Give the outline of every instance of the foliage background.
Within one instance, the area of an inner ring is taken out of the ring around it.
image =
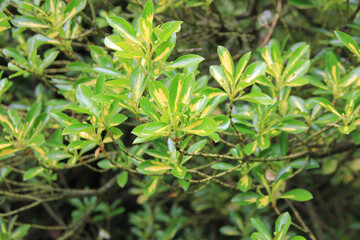
[[[46,176],[36,175],[37,166],[52,168],[41,161],[31,148],[17,145],[15,154],[8,154],[2,150],[0,156],[2,225],[11,226],[10,221],[17,221],[11,232],[21,226],[18,231],[27,235],[26,239],[111,239],[153,239],[248,239],[255,230],[249,218],[260,218],[270,230],[274,225],[278,214],[270,205],[259,210],[255,204],[243,206],[231,201],[235,195],[241,192],[236,186],[241,176],[237,172],[222,177],[221,182],[205,181],[200,184],[193,183],[185,192],[172,175],[163,176],[154,194],[143,194],[152,177],[137,173],[133,164],[130,168],[128,181],[120,180],[122,187],[117,184],[118,176],[122,171],[111,165],[102,146],[93,147],[80,158],[76,167],[61,166]],[[219,85],[209,74],[210,65],[219,65],[218,45],[227,47],[235,63],[247,52],[252,51],[252,62],[262,60],[260,47],[266,46],[271,38],[279,41],[284,50],[296,43],[304,42],[310,45],[308,56],[312,62],[308,76],[323,76],[318,72],[326,68],[328,52],[334,52],[341,65],[339,68],[343,75],[359,67],[359,58],[349,52],[335,36],[333,30],[349,33],[357,42],[360,28],[359,1],[336,0],[297,0],[281,1],[259,0],[249,1],[213,0],[195,1],[177,0],[167,1],[154,1],[155,11],[154,26],[171,21],[182,21],[181,30],[177,34],[176,45],[167,62],[173,61],[186,54],[198,54],[206,59],[199,64],[197,79],[209,79],[207,84],[218,89]],[[76,13],[76,26],[63,41],[55,36],[62,44],[52,44],[50,40],[37,48],[35,55],[44,56],[47,50],[58,51],[55,61],[44,69],[20,69],[8,64],[18,60],[5,52],[5,48],[14,48],[27,59],[34,47],[28,40],[37,34],[44,35],[43,28],[21,27],[13,20],[20,15],[42,15],[24,1],[1,1],[2,11],[10,22],[11,28],[0,33],[2,79],[8,78],[12,84],[7,91],[1,92],[5,87],[0,85],[1,114],[10,109],[14,109],[26,124],[26,117],[31,106],[41,103],[41,112],[47,115],[61,111],[72,102],[77,102],[75,89],[82,83],[94,87],[99,73],[89,69],[114,60],[114,51],[104,46],[104,38],[114,32],[104,17],[111,16],[120,16],[135,26],[143,11],[145,2],[140,0],[118,1],[107,1],[88,0],[85,7]],[[298,234],[310,239],[356,239],[360,231],[359,180],[360,160],[358,151],[359,131],[355,130],[348,135],[340,133],[337,129],[339,121],[332,116],[317,129],[313,127],[312,132],[324,130],[310,148],[314,169],[306,169],[287,181],[286,189],[305,189],[312,193],[313,199],[304,203],[279,201],[277,208],[281,212],[289,211],[295,224],[300,225],[300,229],[291,225],[289,236]],[[106,147],[109,154],[125,159],[134,154],[146,159],[152,157],[143,153],[148,144],[134,145],[133,128],[143,123],[131,111],[126,109],[120,113],[127,115],[127,120],[118,127],[124,133],[119,144],[130,153],[119,152],[116,145],[107,142]],[[231,125],[219,143],[209,140],[201,152],[219,154],[225,154],[233,145],[239,144]],[[59,130],[65,128],[52,116],[41,131],[49,146],[59,150],[64,148],[53,144],[62,137]],[[292,89],[291,95],[307,100],[316,96],[317,85],[306,84]],[[289,149],[303,142],[308,135],[288,134]],[[280,170],[276,164],[266,164],[262,167],[268,180]],[[228,99],[214,109],[213,115],[226,115],[228,110]],[[68,116],[84,121],[89,117],[72,110],[64,110]],[[2,126],[0,134],[2,149],[6,149],[9,134]],[[206,165],[210,159],[195,155],[193,167]],[[353,88],[344,90],[344,96],[357,91],[360,73],[355,72],[356,78]],[[342,113],[348,99],[340,97],[334,106]],[[66,163],[70,156],[55,151],[62,156],[53,156],[57,161]],[[283,144],[278,136],[271,139],[271,146]],[[233,106],[235,114],[241,111],[243,102],[239,102]],[[153,140],[153,145],[166,146],[166,140]],[[208,166],[203,172],[210,175],[218,173]],[[38,198],[54,196],[54,200],[37,202]],[[88,65],[70,66],[70,62],[82,62]],[[68,147],[70,140],[65,138],[60,142]],[[34,1],[36,5],[44,6],[42,1]],[[255,188],[262,185],[254,179]],[[71,0],[78,7],[81,1]]]

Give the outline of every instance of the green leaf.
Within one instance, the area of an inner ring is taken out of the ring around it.
[[[289,99],[290,104],[294,107],[301,111],[301,112],[308,113],[308,111],[305,106],[305,102],[302,98],[295,96],[291,96]]]
[[[297,7],[304,8],[311,8],[316,7],[316,5],[310,1],[308,0],[289,0],[289,4]]]
[[[155,104],[149,101],[149,99],[145,97],[141,97],[140,100],[140,106],[142,111],[149,117],[154,121],[160,122],[160,117],[161,117],[159,113],[157,112]]]
[[[160,44],[167,41],[171,36],[173,34],[179,31],[180,30],[180,26],[182,23],[182,21],[170,21],[165,23],[160,27],[160,29],[161,31],[158,37],[158,44]]]
[[[106,17],[107,22],[115,29],[120,33],[120,35],[126,39],[135,43],[139,43],[136,37],[136,33],[133,27],[124,19],[120,17],[110,16],[108,17]]]
[[[304,55],[309,51],[309,45],[305,45],[298,47],[294,52],[293,50],[289,59],[283,74],[283,76],[286,76],[289,72],[293,72],[294,68],[296,68],[296,64],[302,57]]]
[[[266,196],[262,196],[258,198],[257,199],[256,204],[258,209],[260,209],[266,207],[270,202],[270,196],[268,195],[264,195]]]
[[[179,74],[175,76],[171,82],[170,86],[169,95],[169,103],[171,112],[173,113],[177,112],[180,108],[181,104],[188,104],[192,96],[193,89],[195,84],[195,79],[193,74],[190,74],[184,78]]]
[[[161,61],[161,62],[165,62],[168,58],[172,52],[174,48],[174,44],[168,41],[163,43],[155,50],[155,53],[156,57],[154,58],[154,62]]]
[[[252,182],[252,178],[248,175],[244,175],[238,182],[237,186],[241,191],[245,193],[251,188]]]
[[[229,94],[230,92],[231,81],[228,79],[222,67],[218,66],[210,66],[210,72],[211,74],[214,78],[225,91]]]
[[[187,171],[186,167],[178,165],[179,164],[174,164],[174,167],[171,172],[172,174],[173,175],[178,178],[181,179],[183,179],[185,176],[187,172]]]
[[[129,77],[130,79],[130,88],[133,94],[133,98],[136,100],[140,98],[146,86],[146,82],[147,82],[144,74],[140,66],[138,66],[131,72]]]
[[[291,218],[289,213],[287,212],[285,212],[278,217],[275,224],[275,239],[278,240],[282,240],[286,237],[286,233],[288,230],[290,226],[291,222]]]
[[[299,87],[309,83],[309,80],[305,77],[300,77],[302,78],[297,78],[290,81],[286,81],[283,85],[284,86],[295,87]]]
[[[285,84],[292,85],[296,85],[296,84],[300,85],[301,82],[293,82],[296,80],[302,77],[306,74],[309,69],[310,65],[310,60],[300,60],[295,63],[294,62],[294,66],[285,77]],[[306,83],[306,79],[303,79],[300,81],[305,82],[304,84],[301,85],[307,84]]]
[[[234,65],[233,61],[229,52],[226,48],[222,46],[218,46],[218,49],[217,49],[220,61],[225,70],[231,75],[235,74],[234,73]]]
[[[138,165],[137,167],[137,171],[144,174],[152,174],[156,173],[158,174],[162,174],[167,170],[171,169],[173,168],[163,163],[152,160],[146,160]]]
[[[296,134],[300,133],[308,129],[309,128],[306,123],[303,122],[303,121],[292,119],[284,121],[283,120],[283,124],[280,130],[287,132],[288,132]]]
[[[94,94],[93,93],[89,87],[83,84],[80,84],[76,90],[76,98],[79,103],[87,109],[91,111],[94,115],[99,116],[99,112],[100,112],[97,105],[91,98],[92,98]]]
[[[8,19],[8,18],[5,14],[0,11],[0,32],[4,31],[12,27],[10,25],[9,22],[7,21]]]
[[[259,220],[255,218],[251,218],[250,220],[252,224],[258,232],[264,236],[266,240],[271,240],[271,236],[268,230],[263,223]]]
[[[95,90],[95,94],[99,94],[103,93],[104,89],[105,82],[105,78],[104,74],[100,74],[97,79],[96,84]]]
[[[155,193],[159,180],[159,177],[152,177],[151,181],[150,181],[145,185],[144,190],[144,195],[148,197],[149,197]]]
[[[340,79],[340,75],[339,62],[336,56],[333,52],[328,52],[326,59],[327,65],[327,70],[330,75],[331,76],[333,81],[334,81],[336,85],[339,83]]]
[[[211,168],[218,170],[226,171],[231,169],[235,167],[231,164],[223,162],[218,162],[220,163],[216,163],[212,165],[211,164]]]
[[[156,81],[150,81],[149,86],[149,92],[151,96],[155,101],[160,109],[162,109],[163,114],[167,108],[169,105],[168,100],[169,102],[169,94],[168,90],[165,85],[160,82]]]
[[[347,34],[339,31],[334,31],[334,32],[336,36],[351,52],[359,57],[360,57],[360,50],[359,46],[353,38]]]
[[[266,70],[266,64],[262,62],[257,62],[259,63],[254,63],[249,65],[246,69],[242,75],[244,77],[239,81],[241,82],[252,83],[258,77],[264,74]]]
[[[138,23],[139,30],[143,39],[144,39],[146,46],[149,46],[151,41],[152,29],[152,24],[150,22],[143,18],[139,18]]]
[[[342,134],[347,134],[347,135],[351,132],[356,129],[356,125],[349,125],[347,126],[342,126],[338,127],[339,132],[344,133]]]
[[[313,169],[318,168],[320,167],[319,163],[314,159],[311,159],[307,161],[306,160],[305,158],[301,158],[303,159],[294,160],[296,161],[291,161],[290,166],[291,164],[292,168],[296,168],[298,169],[304,167],[305,170],[309,169]],[[305,168],[304,166],[305,164]]]
[[[35,17],[27,16],[20,16],[12,19],[11,21],[16,27],[35,28],[48,28],[49,26],[42,21]]]
[[[270,190],[268,182],[265,176],[265,174],[259,167],[255,167],[252,169],[252,173],[256,179],[260,184],[264,186],[268,193],[270,193]]]
[[[94,71],[99,73],[102,74],[102,73],[108,75],[115,77],[122,78],[120,77],[124,77],[124,75],[112,68],[104,67],[97,67],[93,68]]]
[[[193,54],[189,54],[180,57],[173,62],[169,65],[168,66],[168,67],[175,68],[183,68],[199,64],[201,62],[205,59],[204,58],[198,55]]]
[[[259,92],[251,92],[237,99],[241,100],[255,103],[265,105],[269,105],[274,103],[274,100],[267,95],[263,93]]]
[[[63,113],[50,113],[50,116],[60,123],[63,127],[65,127],[71,124],[72,120],[70,117]]]
[[[260,195],[254,192],[249,192],[245,193],[240,193],[235,196],[231,199],[231,202],[236,203],[242,205],[247,205],[251,204],[256,203],[258,197],[260,197]]]
[[[41,109],[41,103],[37,103],[32,106],[27,115],[25,120],[26,128],[26,132],[30,131],[32,127],[35,122],[36,118],[40,115]]]
[[[152,24],[154,16],[154,7],[153,2],[152,0],[148,0],[145,5],[142,13],[142,17],[148,21],[148,22]]]
[[[3,0],[2,2],[1,0],[0,7],[0,12],[4,12],[3,11],[7,6],[10,2],[10,0]]]
[[[47,53],[44,59],[41,63],[40,65],[40,69],[44,69],[50,66],[55,60],[60,52],[58,51],[50,51],[52,52],[47,52]]]
[[[251,52],[247,52],[249,53],[244,54],[239,61],[236,68],[235,77],[235,83],[237,83],[244,70],[246,67],[251,55]]]
[[[44,168],[41,166],[36,166],[38,167],[34,167],[29,169],[25,172],[23,176],[23,180],[26,181],[37,176],[39,174],[44,171]]]
[[[306,190],[302,189],[293,189],[279,196],[278,198],[287,199],[298,201],[304,202],[302,201],[307,201],[313,198],[312,194]]]
[[[216,122],[218,124],[218,128],[217,131],[223,131],[227,129],[230,125],[230,120],[228,116],[224,115],[216,115],[218,116],[214,116],[213,118]]]
[[[314,100],[317,102],[323,107],[327,110],[333,113],[339,117],[340,118],[342,118],[341,114],[339,113],[327,99],[323,98],[315,98]]]
[[[82,123],[76,123],[68,126],[62,131],[62,135],[72,134],[76,134],[82,132],[95,128],[97,127],[95,126],[90,124]]]
[[[307,239],[301,236],[295,236],[290,239],[291,240],[305,240]]]
[[[111,118],[110,120],[109,118],[108,125],[110,127],[111,127],[119,125],[124,122],[127,118],[125,115],[121,114],[116,114],[112,117]]]
[[[118,175],[117,180],[117,182],[120,187],[123,188],[126,184],[128,180],[128,173],[127,171],[123,171]]]
[[[27,233],[30,228],[30,225],[26,224],[21,226],[20,226],[13,231],[11,235],[11,239],[15,240],[16,239],[23,239]]]
[[[66,67],[71,70],[83,72],[91,72],[93,69],[94,68],[90,65],[86,63],[82,62],[72,62],[68,64],[67,63]]]
[[[151,122],[151,123],[139,125],[131,132],[139,138],[135,139],[134,143],[140,143],[148,141],[164,135],[168,130],[170,126],[169,124],[161,122]]]
[[[194,122],[193,122],[187,126],[184,130],[186,132],[190,134],[193,134],[203,136],[207,136],[216,131],[218,127],[216,121],[210,118],[202,118],[204,119],[199,119]]]
[[[292,173],[292,166],[290,165],[286,165],[288,166],[285,166],[279,170],[275,178],[275,181],[273,182],[277,183],[280,179],[281,180],[285,181]]]
[[[73,17],[74,16],[85,8],[86,4],[86,0],[71,0],[67,5],[64,11],[64,13],[66,16],[64,20],[63,19],[63,24]]]

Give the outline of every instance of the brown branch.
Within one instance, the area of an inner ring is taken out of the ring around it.
[[[260,46],[262,47],[266,46],[266,45],[269,41],[271,37],[279,19],[282,6],[282,0],[278,0],[277,2],[276,9],[276,13],[273,20],[270,28],[267,35]]]

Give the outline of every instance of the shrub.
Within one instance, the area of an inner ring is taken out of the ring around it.
[[[358,206],[353,190],[358,190],[358,158],[360,93],[359,47],[355,39],[342,31],[335,31],[332,42],[338,47],[314,49],[316,55],[310,52],[312,46],[294,36],[290,45],[289,36],[279,41],[280,32],[273,32],[277,22],[288,18],[279,14],[287,7],[298,14],[318,6],[316,1],[291,1],[285,6],[278,0],[271,25],[259,48],[251,41],[243,41],[249,51],[231,55],[232,49],[219,45],[216,60],[185,51],[197,51],[195,46],[178,36],[183,32],[193,34],[202,30],[188,22],[172,20],[187,11],[194,17],[202,9],[218,14],[222,32],[232,32],[232,20],[223,23],[222,15],[246,19],[252,16],[256,3],[252,4],[248,15],[226,12],[224,5],[210,1],[168,1],[124,3],[128,12],[117,7],[110,9],[111,1],[72,0],[68,1],[52,0],[28,2],[6,0],[0,4],[0,30],[4,40],[0,53],[7,66],[2,66],[0,86],[0,140],[1,196],[3,201],[0,215],[1,239],[41,238],[76,239],[224,239],[235,235],[237,239],[289,239],[294,240],[338,237],[344,239],[355,233],[345,227],[330,231],[322,208],[330,210],[333,205],[327,206],[329,194],[320,190],[324,184],[331,193],[344,186],[350,206]],[[349,212],[340,219],[357,229],[356,213]],[[323,16],[337,8],[329,3]],[[169,9],[174,13],[173,19],[165,21]],[[211,20],[208,27],[221,37]],[[228,45],[234,40],[216,39]],[[355,20],[357,8],[349,20]],[[252,23],[247,21],[243,25],[250,28]],[[211,40],[203,43],[210,48]],[[261,1],[260,8],[267,4]]]

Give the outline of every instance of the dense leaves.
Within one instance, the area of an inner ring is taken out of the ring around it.
[[[354,194],[359,190],[359,153],[357,148],[360,141],[360,95],[359,5],[354,1],[219,1],[205,0],[139,1],[57,0],[35,1],[4,0],[0,2],[0,195],[2,202],[0,216],[0,239],[232,239],[300,240],[305,239],[357,239],[359,201]]]

